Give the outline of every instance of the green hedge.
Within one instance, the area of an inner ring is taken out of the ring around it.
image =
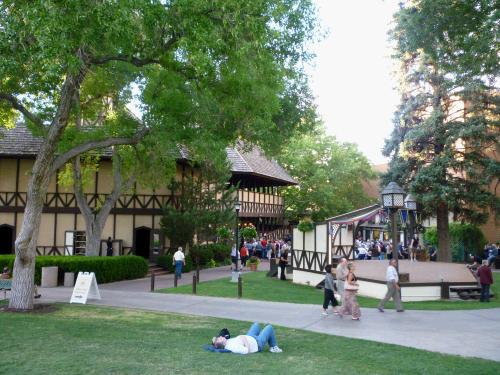
[[[480,228],[472,224],[450,223],[449,228],[449,236],[452,255],[452,260],[455,262],[463,262],[466,255],[470,253],[478,255],[482,255],[484,246],[486,244],[486,240]],[[436,226],[425,231],[424,240],[430,244],[436,246],[438,249],[438,235]]]
[[[147,274],[148,268],[148,264],[144,258],[137,256],[96,257],[73,256],[37,256],[35,267],[35,283],[40,285],[41,279],[41,268],[48,266],[59,266],[59,282],[63,280],[65,272],[94,272],[98,283],[107,283],[117,281],[141,278]],[[11,270],[13,269],[14,255],[5,255],[0,257],[0,266],[7,265]]]
[[[156,262],[158,265],[166,269],[170,272],[174,272],[175,266],[174,268],[173,261],[173,255],[169,254],[165,254],[167,255],[158,256]],[[184,260],[186,260],[186,264],[183,268],[183,273],[186,273],[191,271],[192,267],[192,261],[189,256]]]

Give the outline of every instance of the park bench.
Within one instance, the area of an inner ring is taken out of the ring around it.
[[[4,292],[4,299],[6,299],[6,296],[7,290],[11,290],[12,286],[12,280],[10,279],[0,279],[0,290],[3,290]]]

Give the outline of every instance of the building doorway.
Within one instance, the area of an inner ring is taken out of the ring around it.
[[[150,257],[151,241],[151,229],[147,227],[138,227],[140,228],[135,228],[134,233],[134,246],[136,256],[141,256],[147,259],[151,258]]]
[[[15,230],[13,226],[6,224],[2,224],[4,225],[0,225],[0,254],[10,254],[14,253]]]

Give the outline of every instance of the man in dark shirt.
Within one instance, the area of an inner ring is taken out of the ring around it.
[[[491,270],[488,264],[488,260],[483,260],[482,264],[477,271],[477,275],[479,278],[481,286],[481,291],[480,302],[490,302],[489,297],[490,299],[490,285],[493,284],[493,279]]]

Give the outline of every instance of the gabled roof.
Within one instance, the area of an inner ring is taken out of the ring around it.
[[[350,224],[361,221],[365,221],[370,219],[384,210],[379,204],[375,204],[356,210],[340,215],[326,219],[327,222],[337,224]]]
[[[238,144],[236,148],[226,148],[227,156],[231,164],[231,169],[234,174],[241,174],[239,175],[249,174],[271,179],[281,183],[279,185],[294,185],[298,183],[274,160],[269,160],[260,148],[256,146],[248,149]]]
[[[247,149],[240,144],[235,148],[226,148],[227,156],[230,163],[233,175],[249,175],[258,177],[261,180],[269,180],[274,181],[275,185],[292,185],[297,183],[276,161],[268,159],[260,149],[256,146]],[[19,157],[34,158],[43,143],[43,138],[33,136],[30,130],[24,124],[18,123],[15,128],[11,129],[0,128],[0,156],[9,157]],[[189,156],[186,149],[180,148],[179,159],[189,160]],[[111,156],[110,152],[104,151],[105,156]]]

